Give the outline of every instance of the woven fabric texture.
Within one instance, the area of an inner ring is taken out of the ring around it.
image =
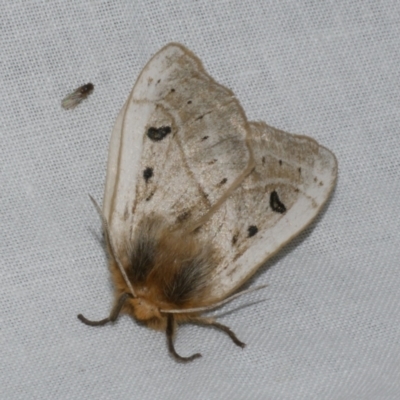
[[[262,0],[206,1],[10,1],[2,0],[0,23],[0,136],[0,243],[1,255],[0,306],[0,399],[8,399],[334,399],[400,399],[400,57],[400,3],[396,1],[266,1]],[[309,228],[258,271],[251,285],[269,284],[267,288],[238,299],[213,313],[248,345],[242,351],[219,331],[192,325],[181,326],[176,337],[176,349],[184,356],[200,351],[204,357],[186,365],[176,363],[168,354],[164,333],[150,330],[125,316],[112,325],[96,329],[79,323],[77,313],[96,319],[109,315],[113,292],[103,248],[100,222],[87,194],[102,202],[109,137],[116,117],[143,66],[155,52],[170,41],[182,43],[200,57],[211,76],[234,91],[250,120],[261,120],[286,131],[311,136],[336,154],[339,164],[338,186],[323,212]],[[73,111],[61,109],[61,100],[68,92],[90,81],[95,85],[94,93]]]

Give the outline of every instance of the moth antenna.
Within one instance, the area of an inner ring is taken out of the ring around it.
[[[98,213],[100,217],[102,222],[102,226],[105,233],[105,237],[108,245],[110,249],[111,254],[117,265],[133,297],[135,298],[137,297],[124,269],[120,261],[116,256],[115,248],[112,242],[109,231],[108,224],[108,223],[99,206],[93,197],[89,194],[89,196]]]
[[[183,357],[179,355],[176,351],[174,347],[173,340],[173,338],[175,330],[175,323],[174,316],[170,313],[167,317],[167,324],[166,333],[168,344],[168,348],[170,353],[175,359],[176,360],[180,362],[186,362],[193,361],[193,360],[202,356],[200,353],[193,354],[192,356],[187,357]]]
[[[217,322],[212,318],[208,318],[196,317],[191,319],[191,321],[197,324],[205,325],[207,326],[211,326],[223,331],[223,332],[227,334],[236,345],[242,348],[246,347],[245,346],[245,343],[241,342],[237,337],[233,331],[227,326]]]
[[[87,325],[92,326],[100,326],[104,325],[109,322],[113,322],[117,319],[122,308],[125,302],[128,298],[133,296],[129,293],[125,293],[120,296],[120,297],[117,303],[110,313],[109,317],[106,318],[98,321],[94,321],[86,319],[81,313],[77,316],[80,321]]]
[[[197,312],[201,312],[211,310],[219,307],[241,296],[252,292],[266,287],[268,285],[262,285],[254,288],[248,289],[235,294],[217,303],[215,303],[209,306],[195,308],[183,309],[161,310],[160,311],[160,312],[168,314],[179,314]]]

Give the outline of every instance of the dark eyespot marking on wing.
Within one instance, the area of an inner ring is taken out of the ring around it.
[[[160,78],[157,82],[158,85],[161,81],[161,80]]]
[[[323,186],[323,182],[321,180],[319,183],[319,186]]]
[[[190,99],[188,102],[187,100],[187,104],[192,104],[192,101]]]
[[[147,136],[153,141],[160,141],[164,139],[167,135],[171,133],[171,127],[169,126],[163,126],[158,128],[154,127],[150,127],[147,132]]]
[[[203,141],[209,138],[209,136],[204,136],[201,140]]]
[[[171,88],[171,92],[175,92],[175,89],[173,88]]]
[[[153,169],[151,167],[147,167],[143,172],[143,179],[144,177],[146,184],[150,178],[153,177]]]
[[[248,236],[249,238],[255,236],[257,234],[258,230],[257,226],[253,225],[252,225],[248,227]]]
[[[278,213],[283,213],[286,211],[286,207],[285,206],[280,200],[278,195],[276,191],[273,191],[270,196],[270,206],[272,210]]]
[[[299,174],[301,174],[301,167],[299,167],[298,170]]]
[[[279,160],[279,165],[282,166],[282,160]]]
[[[264,155],[262,158],[262,164],[266,164],[265,163],[266,160]]]

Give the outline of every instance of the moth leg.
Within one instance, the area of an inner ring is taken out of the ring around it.
[[[86,319],[81,313],[77,316],[80,321],[87,325],[92,326],[100,326],[104,325],[109,322],[114,322],[118,317],[125,302],[128,298],[133,296],[129,293],[125,293],[120,296],[120,297],[117,303],[113,309],[111,311],[110,315],[106,318],[98,321],[94,321]]]
[[[187,357],[183,357],[178,354],[177,353],[174,347],[173,341],[173,337],[175,329],[175,324],[174,317],[172,314],[168,314],[167,319],[167,324],[166,333],[168,345],[168,349],[170,353],[175,359],[176,361],[183,362],[188,362],[200,357],[202,357],[200,353],[193,354],[192,356]]]
[[[220,330],[221,330],[227,334],[237,346],[244,348],[245,347],[245,343],[241,342],[237,337],[233,331],[228,327],[215,321],[215,320],[211,318],[206,318],[198,317],[196,318],[191,318],[191,321],[195,323],[208,326],[212,326]]]

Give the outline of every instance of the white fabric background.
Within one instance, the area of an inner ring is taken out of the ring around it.
[[[400,395],[400,205],[400,91],[400,3],[396,1],[210,1],[2,1],[0,9],[0,158],[1,268],[0,311],[0,399],[398,399]],[[196,326],[182,326],[178,332],[175,348],[184,356],[200,350],[204,357],[186,365],[177,364],[167,353],[165,335],[140,326],[124,315],[113,325],[95,329],[81,324],[75,316],[81,312],[89,318],[105,318],[112,303],[112,290],[101,241],[100,221],[88,197],[88,192],[102,202],[108,143],[114,121],[143,66],[156,51],[170,41],[180,42],[197,54],[213,78],[234,90],[251,120],[261,120],[286,131],[312,136],[335,153],[339,162],[339,181],[331,200],[315,223],[260,270],[251,284],[269,283],[267,289],[239,299],[215,312],[248,346],[242,351],[220,332]],[[72,112],[61,109],[60,101],[69,91],[89,81],[96,85],[93,95]]]

